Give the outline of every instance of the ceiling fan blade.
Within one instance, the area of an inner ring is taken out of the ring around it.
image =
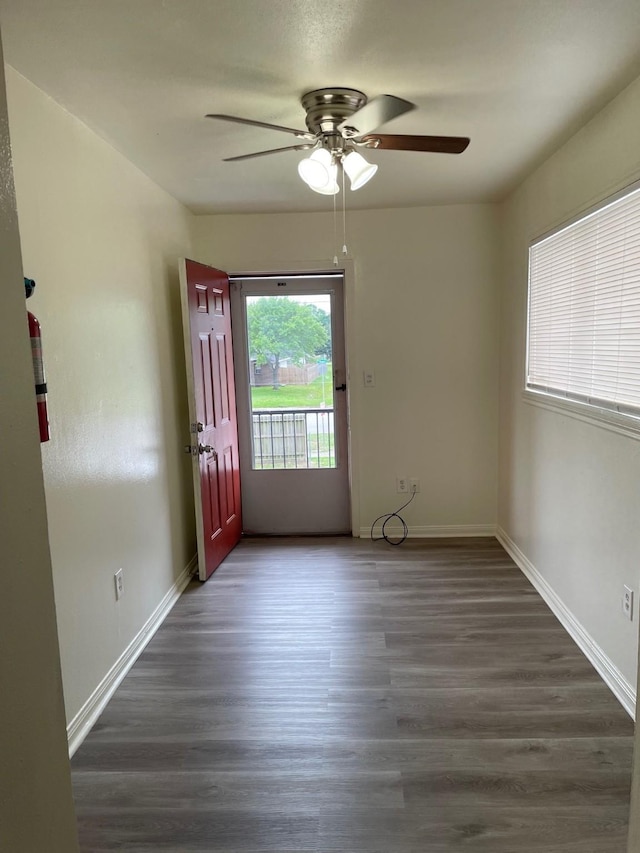
[[[388,150],[417,151],[426,152],[460,154],[469,146],[470,138],[463,137],[433,136],[368,134],[356,141],[365,143],[367,147]]]
[[[224,114],[207,114],[206,117],[209,118],[264,128],[289,133],[301,139],[315,140],[315,134],[305,131],[258,121]]]
[[[385,124],[395,118],[414,109],[416,105],[403,99],[388,95],[382,95],[374,98],[350,116],[337,127],[344,137],[349,138],[366,134]]]
[[[224,162],[240,161],[286,151],[299,151],[308,150],[316,147],[315,143],[304,143],[297,145],[278,148],[236,156],[228,158],[224,158]]]

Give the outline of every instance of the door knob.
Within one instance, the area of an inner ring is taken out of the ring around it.
[[[216,452],[214,448],[210,445],[202,445],[200,442],[198,446],[198,451],[201,455],[205,453],[212,453],[216,456]]]

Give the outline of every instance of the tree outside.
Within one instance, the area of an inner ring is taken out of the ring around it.
[[[333,417],[333,386],[331,364],[331,315],[318,304],[284,296],[250,297],[247,301],[247,327],[250,358],[255,364],[251,390],[252,416],[253,464],[255,469],[320,468],[335,467],[335,447]],[[327,409],[325,393],[330,401]],[[318,302],[325,297],[317,295]]]
[[[331,325],[331,318],[329,313],[316,305],[311,304],[307,305],[312,314],[322,325],[326,332],[326,343],[316,351],[316,354],[323,357],[327,360],[331,360],[332,356]]]
[[[297,363],[302,363],[305,359],[326,357],[331,345],[329,315],[317,306],[298,302],[286,296],[268,296],[259,298],[247,305],[247,319],[250,356],[259,362],[272,364],[273,370],[273,389],[280,388],[279,373],[281,361],[288,358]]]

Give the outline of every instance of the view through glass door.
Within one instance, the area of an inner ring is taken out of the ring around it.
[[[246,296],[247,330],[250,375],[253,469],[336,468],[333,370],[331,340],[331,301],[329,293]]]
[[[246,506],[242,506],[245,532],[272,534],[303,533],[341,533],[350,531],[348,476],[346,376],[344,358],[343,275],[328,274],[320,276],[238,279],[233,282],[234,345],[238,367],[237,381],[239,430],[241,434],[241,470]]]

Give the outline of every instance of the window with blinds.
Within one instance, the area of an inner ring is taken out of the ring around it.
[[[529,301],[526,386],[529,390],[640,418],[640,187],[636,187],[568,225],[532,244],[529,255]]]

